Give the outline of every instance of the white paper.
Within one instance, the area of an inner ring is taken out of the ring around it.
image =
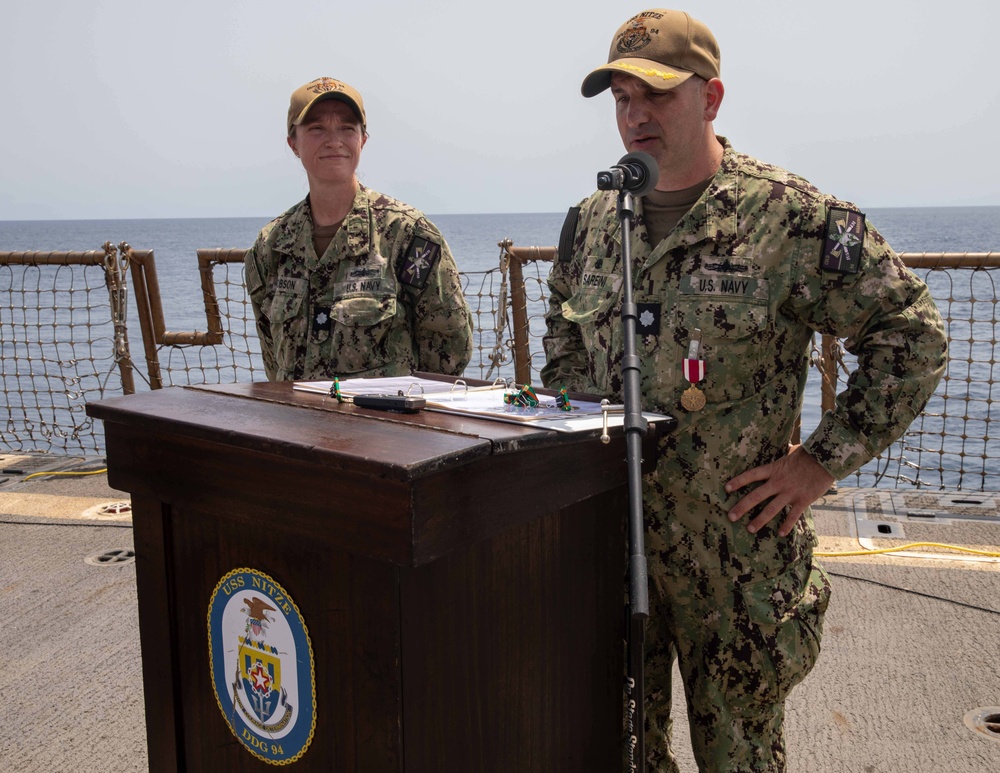
[[[564,432],[575,432],[600,429],[605,422],[600,403],[591,401],[572,401],[573,411],[564,411],[557,406],[555,397],[539,395],[540,405],[536,407],[522,407],[505,404],[504,399],[505,386],[468,387],[461,381],[453,383],[410,376],[399,377],[346,379],[339,382],[341,396],[348,397],[360,394],[402,395],[425,398],[427,402],[426,410],[466,415]],[[333,381],[295,382],[293,389],[329,395],[333,386]],[[624,422],[623,412],[608,412],[608,427],[621,426]],[[642,413],[646,420],[652,422],[669,419],[658,414]]]

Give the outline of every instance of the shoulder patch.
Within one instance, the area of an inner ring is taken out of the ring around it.
[[[821,263],[823,270],[854,274],[858,272],[865,236],[865,214],[841,208],[830,208],[828,212]]]
[[[415,237],[406,252],[399,271],[399,278],[402,283],[417,289],[423,289],[440,255],[441,249],[440,245],[421,237]]]
[[[558,247],[558,261],[565,262],[570,260],[572,256],[576,228],[581,208],[577,206],[569,209],[561,231]]]

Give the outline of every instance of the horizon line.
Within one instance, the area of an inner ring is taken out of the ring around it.
[[[16,219],[0,219],[0,223],[63,222],[108,222],[156,220],[203,220],[248,219],[261,220],[265,223],[275,219],[275,215],[220,215],[216,216],[189,216],[143,217],[139,216],[121,217],[22,218]],[[895,205],[866,208],[864,212],[889,210],[942,209],[979,209],[1000,208],[1000,204],[958,204],[956,205],[916,205],[907,206]],[[499,212],[430,213],[423,213],[430,219],[441,217],[499,216],[565,215],[565,211],[537,212]]]

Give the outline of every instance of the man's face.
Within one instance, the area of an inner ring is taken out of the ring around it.
[[[658,91],[634,76],[614,72],[611,82],[611,91],[615,100],[617,125],[627,151],[643,151],[650,154],[658,162],[661,180],[670,180],[682,175],[696,157],[700,159],[705,147],[706,126],[713,116],[708,116],[705,92],[706,82],[694,75],[680,85],[668,91]]]
[[[311,184],[316,183],[335,184],[352,182],[360,159],[360,154],[367,138],[355,113],[346,103],[338,100],[326,99],[315,104],[302,122],[288,139],[288,144],[300,159]]]

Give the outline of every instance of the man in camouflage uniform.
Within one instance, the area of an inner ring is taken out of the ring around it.
[[[684,681],[694,752],[702,771],[784,771],[783,712],[785,697],[815,664],[831,585],[813,556],[816,537],[809,505],[896,439],[920,411],[944,372],[946,344],[942,321],[925,285],[911,273],[855,207],[823,194],[801,178],[737,152],[711,128],[723,96],[717,44],[709,29],[683,12],[657,9],[635,15],[614,35],[608,63],[586,77],[581,91],[588,98],[610,87],[625,148],[650,153],[659,167],[658,189],[637,200],[632,251],[643,408],[677,416],[677,430],[660,440],[657,467],[645,480],[644,513],[651,588],[646,657],[646,757],[650,770],[677,770],[670,748],[671,669],[676,658]],[[550,276],[544,385],[622,398],[621,239],[614,192],[597,192],[569,212]],[[807,376],[809,347],[814,330],[844,338],[859,362],[832,410],[802,445],[789,445]]]
[[[293,92],[287,119],[288,144],[301,160],[309,181],[309,196],[263,228],[245,260],[246,279],[259,334],[266,373],[270,380],[296,380],[407,375],[415,370],[460,375],[471,357],[471,314],[463,294],[455,262],[442,235],[420,211],[361,185],[355,176],[361,150],[368,138],[362,96],[348,84],[329,78],[319,78]]]

